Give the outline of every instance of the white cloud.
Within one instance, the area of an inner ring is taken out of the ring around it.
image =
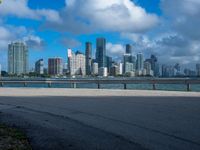
[[[28,0],[5,0],[0,6],[0,16],[15,16],[21,18],[26,18],[31,19],[40,20],[44,18],[49,21],[51,22],[55,22],[60,23],[61,21],[59,14],[57,11],[49,9],[32,9],[28,7]]]
[[[123,45],[119,44],[117,44],[107,43],[106,48],[107,46],[107,55],[113,57],[115,59],[121,59],[123,55],[125,52],[125,47]]]
[[[138,32],[143,32],[148,30],[155,26],[159,22],[159,18],[154,14],[147,13],[142,7],[136,5],[130,0],[66,0],[66,7],[64,11],[62,11],[60,15],[64,21],[64,24],[60,25],[52,24],[47,24],[52,27],[59,29],[63,31],[67,31],[77,33],[100,32]]]
[[[33,35],[29,35],[25,37],[23,37],[23,41],[30,47],[28,48],[32,48],[36,50],[40,50],[43,49],[44,45],[45,47],[45,43],[44,40],[39,37],[40,36]]]
[[[180,34],[186,37],[190,38],[194,40],[200,40],[200,32],[199,28],[200,24],[200,1],[198,0],[162,0],[161,2],[161,6],[165,16],[168,18],[171,24],[173,29]]]

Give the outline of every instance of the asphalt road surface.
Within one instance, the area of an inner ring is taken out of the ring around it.
[[[26,132],[29,139],[34,150],[118,150],[141,150],[145,149],[156,150],[200,150],[200,97],[162,96],[161,97],[155,96],[132,96],[128,97],[124,96],[111,97],[111,96],[86,97],[78,96],[67,97],[62,96],[50,97],[45,96],[23,97],[14,97],[0,96],[0,123],[4,123],[15,126]]]

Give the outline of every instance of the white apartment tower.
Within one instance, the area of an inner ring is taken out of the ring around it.
[[[85,76],[86,74],[86,68],[85,63],[86,59],[85,55],[80,52],[77,51],[76,53],[73,53],[71,49],[68,49],[68,66],[70,73],[71,76],[76,75],[80,75]]]

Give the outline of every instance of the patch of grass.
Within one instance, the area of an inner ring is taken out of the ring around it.
[[[1,125],[0,123],[0,150],[32,150],[31,146],[30,146],[26,137],[22,132],[15,128],[8,127],[4,125]]]

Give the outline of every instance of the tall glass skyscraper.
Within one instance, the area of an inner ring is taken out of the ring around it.
[[[104,38],[97,38],[96,43],[96,62],[98,63],[98,67],[100,68],[103,67],[107,67],[106,58],[106,39]]]
[[[21,74],[25,74],[29,72],[28,61],[28,48],[25,43],[21,42],[15,42],[8,45],[8,73],[11,74],[15,74],[19,75]]]
[[[86,59],[86,75],[91,75],[91,71],[92,57],[92,43],[88,42],[86,42],[86,48],[85,53],[86,57],[85,55]]]
[[[132,56],[132,46],[130,44],[126,44],[126,54],[131,54]]]
[[[138,53],[137,55],[136,68],[139,72],[140,71],[143,70],[144,66],[144,62],[143,58],[144,60],[143,55],[142,53]]]

